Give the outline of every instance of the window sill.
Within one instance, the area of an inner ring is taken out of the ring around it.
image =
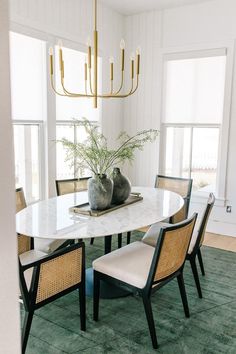
[[[209,192],[193,192],[191,196],[191,202],[194,203],[202,204],[206,204],[209,194]],[[225,198],[217,197],[217,195],[215,195],[216,199],[215,202],[215,206],[221,207],[225,207],[226,205],[226,200]]]

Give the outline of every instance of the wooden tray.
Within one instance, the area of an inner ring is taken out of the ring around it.
[[[102,210],[94,210],[90,209],[89,203],[86,203],[74,206],[70,208],[69,209],[70,212],[76,213],[84,215],[93,216],[97,217],[105,214],[118,209],[137,202],[143,200],[143,198],[140,193],[131,193],[128,199],[123,203],[119,205],[112,204],[108,209]]]

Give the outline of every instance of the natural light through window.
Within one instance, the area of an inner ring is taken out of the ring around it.
[[[164,137],[163,141],[164,161],[163,165],[164,173],[171,176],[189,177],[193,178],[193,187],[195,191],[216,191],[218,172],[218,157],[220,136],[223,117],[226,60],[226,56],[222,48],[217,55],[197,57],[174,59],[168,58],[165,63],[165,79],[164,102],[163,131]]]

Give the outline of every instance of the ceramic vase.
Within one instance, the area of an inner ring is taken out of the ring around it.
[[[113,187],[112,204],[121,204],[129,197],[131,190],[131,184],[127,177],[126,177],[123,175],[121,173],[119,168],[115,168],[113,169],[112,178],[114,186]]]
[[[91,209],[96,210],[104,210],[108,208],[110,206],[112,198],[113,188],[113,181],[104,174],[103,175],[99,175],[89,179],[88,184],[88,198],[89,204]]]

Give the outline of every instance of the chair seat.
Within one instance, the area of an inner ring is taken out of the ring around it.
[[[195,244],[197,240],[198,234],[198,230],[195,228],[193,232],[189,247],[188,252],[188,254],[191,254],[195,245]]]
[[[93,263],[93,269],[97,271],[134,286],[138,288],[143,289],[146,284],[155,248],[150,246],[142,242],[137,241],[130,244],[114,251],[97,259]]]
[[[61,246],[62,246],[65,241],[65,240],[44,239],[40,238],[34,238],[34,248],[39,251],[49,254],[55,251]]]
[[[46,256],[48,254],[34,249],[21,254],[19,257],[20,259],[20,261],[23,266],[38,260]],[[26,283],[28,290],[29,290],[31,283],[32,275],[33,271],[33,267],[28,269],[24,272],[24,275]]]
[[[157,240],[159,236],[161,228],[171,226],[170,224],[162,222],[158,222],[158,223],[152,225],[143,237],[142,240],[142,242],[150,246],[156,247]]]

